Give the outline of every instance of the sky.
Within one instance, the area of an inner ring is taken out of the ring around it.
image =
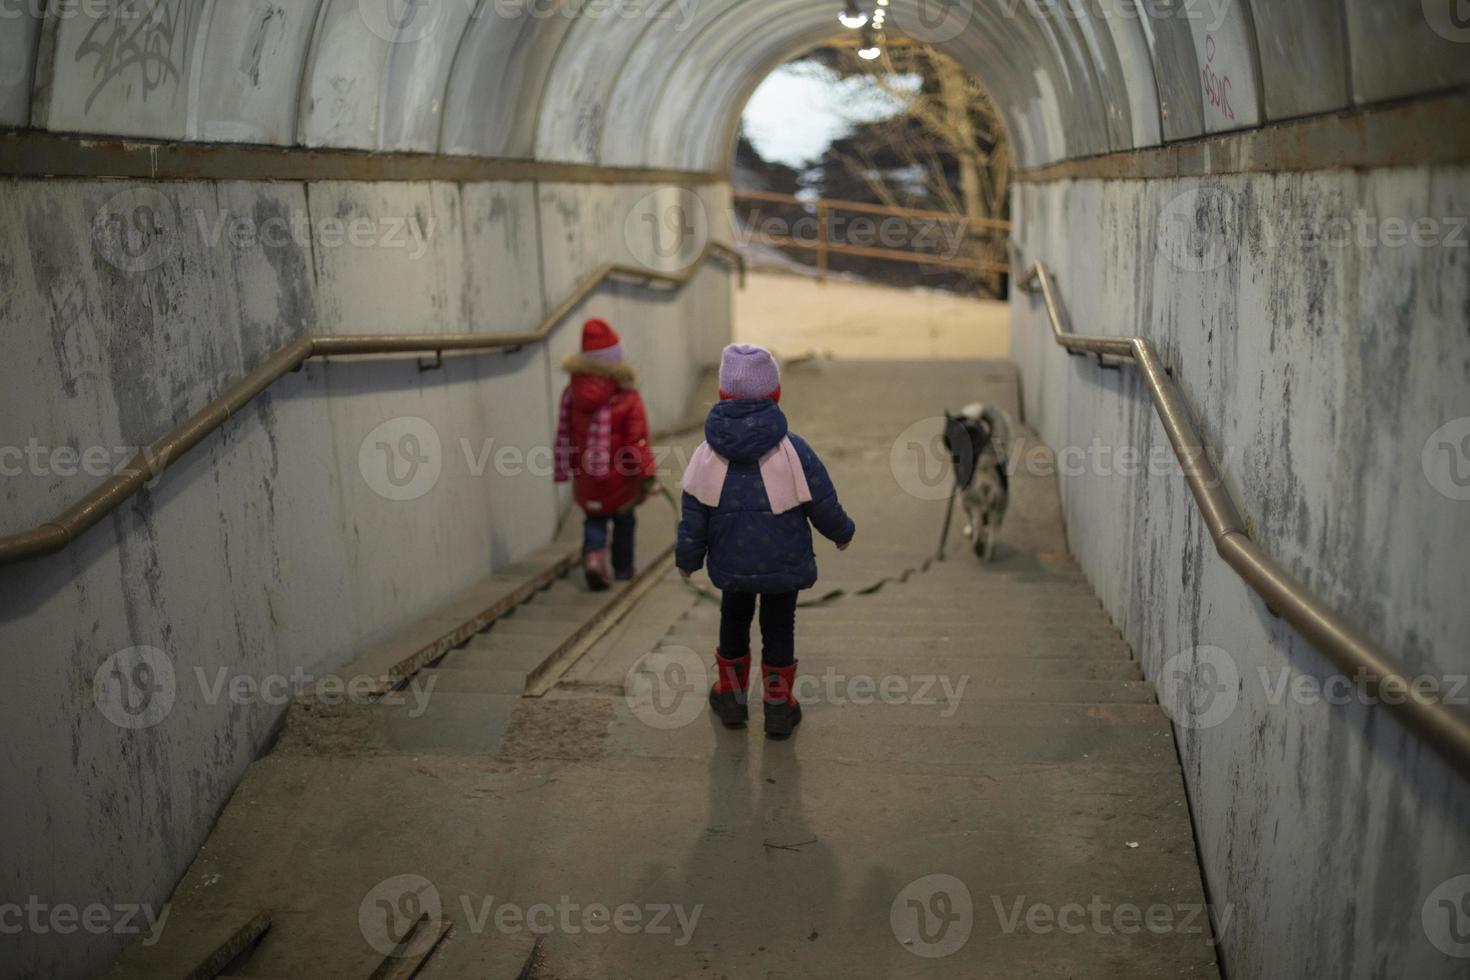
[[[852,123],[888,118],[901,108],[897,100],[878,89],[871,81],[860,77],[841,79],[823,66],[811,61],[799,61],[777,68],[758,86],[742,115],[746,134],[764,159],[799,168],[821,156],[831,141],[847,134]],[[900,80],[906,84],[918,85],[917,77]]]

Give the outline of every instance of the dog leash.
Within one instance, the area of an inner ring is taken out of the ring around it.
[[[865,596],[877,593],[887,585],[904,583],[914,576],[927,572],[935,563],[944,561],[944,553],[951,526],[954,501],[959,491],[959,486],[957,481],[949,496],[949,505],[936,553],[922,562],[919,566],[906,568],[896,575],[883,576],[871,584],[855,589],[834,589],[817,596],[802,600],[797,603],[798,608],[808,608],[826,605],[847,596]],[[702,584],[681,576],[683,583],[704,599],[718,603],[723,600],[720,593]],[[676,526],[682,516],[682,509],[670,490],[660,482],[658,490],[673,510]]]

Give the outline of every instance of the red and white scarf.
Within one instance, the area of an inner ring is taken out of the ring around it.
[[[598,407],[588,431],[588,442],[583,455],[583,471],[594,477],[605,477],[611,470],[612,408],[609,400]],[[571,479],[571,461],[576,452],[571,435],[572,390],[569,386],[564,392],[561,403],[555,450],[555,482],[565,482]]]

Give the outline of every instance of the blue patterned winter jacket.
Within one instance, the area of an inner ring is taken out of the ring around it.
[[[713,407],[706,421],[705,437],[712,450],[730,462],[718,507],[709,507],[688,493],[683,494],[682,517],[677,536],[676,563],[681,570],[696,572],[708,557],[710,579],[722,591],[780,593],[810,588],[818,580],[811,527],[835,543],[844,544],[854,537],[855,525],[842,508],[826,469],[813,450],[799,437],[791,435],[813,498],[810,502],[778,515],[773,515],[759,470],[759,459],[788,435],[788,421],[772,399],[723,400]]]

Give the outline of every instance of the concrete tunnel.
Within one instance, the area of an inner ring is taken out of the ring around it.
[[[767,72],[838,33],[839,0],[0,0],[0,554],[0,717],[0,977],[133,976],[121,909],[174,907],[184,923],[204,892],[180,887],[248,775],[288,728],[291,699],[208,697],[206,678],[330,674],[426,621],[485,580],[508,581],[545,555],[571,502],[547,477],[476,466],[460,447],[553,445],[562,361],[589,315],[618,323],[655,430],[680,422],[731,335],[732,243],[730,164],[741,108]],[[1470,555],[1470,20],[1457,0],[891,0],[891,31],[947,52],[980,81],[1002,112],[1013,160],[1011,259],[1017,284],[1040,261],[1077,333],[1149,341],[1209,447],[1249,540],[1433,695],[1441,715],[1392,711],[1317,642],[1231,570],[1184,481],[1123,464],[1066,466],[1102,446],[1173,458],[1144,373],[1114,358],[1068,356],[1034,290],[1009,297],[1018,419],[1057,455],[1052,479],[1067,549],[1154,698],[1202,683],[1199,665],[1226,649],[1232,714],[1217,724],[1176,710],[1159,731],[1179,793],[1175,849],[1207,903],[1214,941],[1187,969],[1142,947],[1024,947],[1038,958],[987,960],[1005,937],[926,960],[887,933],[890,895],[871,879],[882,914],[813,940],[776,934],[754,962],[670,948],[641,975],[766,975],[780,963],[807,977],[883,938],[849,975],[1017,976],[1026,968],[1079,976],[1462,977],[1470,967],[1470,798],[1464,742]],[[419,335],[415,358],[314,356],[238,405],[143,486],[98,510],[57,517],[281,350],[306,337]],[[144,722],[105,710],[109,669],[155,652],[169,665],[167,711]],[[428,433],[442,440],[431,492],[367,479],[374,444]],[[436,335],[526,333],[551,318],[547,334],[499,351],[433,357]],[[982,606],[979,568],[949,583],[952,604]],[[228,939],[270,944],[296,920],[280,914],[266,933],[229,926]],[[989,887],[971,878],[975,918],[993,920]],[[340,959],[312,975],[367,976]],[[964,820],[982,828],[989,803],[979,796]],[[1104,845],[1082,832],[1057,850]],[[1149,832],[1124,827],[1107,848]]]

